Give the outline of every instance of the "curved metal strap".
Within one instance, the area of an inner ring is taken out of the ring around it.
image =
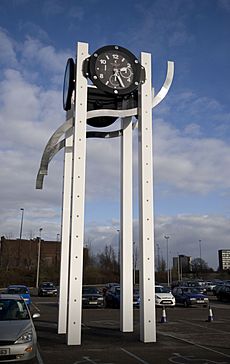
[[[58,145],[59,145],[58,141],[63,134],[69,129],[72,127],[72,118],[70,118],[64,122],[53,134],[49,140],[44,150],[41,161],[36,180],[36,189],[40,189],[42,188],[44,175],[47,175],[48,167],[49,162],[56,153],[64,146],[62,142],[60,142],[60,146],[63,146],[59,149],[58,150]]]
[[[167,73],[165,81],[162,87],[155,97],[153,98],[152,103],[152,108],[156,107],[165,97],[167,94],[171,86],[173,80],[174,72],[174,62],[172,61],[168,61]]]
[[[58,132],[60,128],[57,129],[57,130],[50,139],[44,151],[39,169],[36,180],[36,189],[42,189],[43,187],[44,176],[48,174],[48,167],[49,163],[56,154],[64,147],[65,147],[65,139],[62,140],[55,145],[50,146],[53,143],[57,136]],[[106,132],[94,131],[87,131],[86,134],[86,138],[112,138],[119,137],[124,134],[123,133],[123,129],[118,130]],[[67,129],[66,130],[66,131],[72,127],[70,123],[67,121],[61,126]],[[135,129],[137,125],[137,121],[134,121],[132,125],[133,129]],[[50,142],[51,140],[52,138],[52,142]]]
[[[154,91],[153,89],[152,96],[152,108],[156,107],[164,98],[167,94],[169,90],[173,80],[174,72],[174,62],[172,61],[168,61],[167,64],[167,73],[165,81],[162,87],[155,97],[154,95]],[[87,119],[89,119],[95,117],[105,116],[120,117],[127,117],[134,116],[138,114],[137,108],[131,108],[133,109],[121,110],[114,110],[108,109],[92,110],[87,112]]]

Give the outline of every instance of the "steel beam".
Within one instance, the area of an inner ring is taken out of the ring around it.
[[[120,197],[121,205],[121,216],[120,245],[120,319],[120,330],[124,332],[133,332],[133,239],[132,216],[132,124],[131,117],[129,117],[122,119],[122,124],[123,134],[121,138],[121,199]]]
[[[69,274],[69,261],[70,247],[69,249],[70,241],[70,225],[71,203],[71,195],[72,173],[73,147],[73,136],[72,129],[70,129],[66,132],[65,139],[64,166],[63,181],[62,209],[62,216],[61,239],[61,251],[60,274],[60,283],[59,300],[58,323],[58,333],[63,334],[67,332],[67,318],[68,296]]]
[[[155,302],[155,270],[154,247],[154,227],[153,204],[153,167],[152,144],[152,120],[151,87],[151,54],[141,52],[141,64],[145,67],[146,75],[146,80],[144,84],[140,86],[138,123],[138,151],[139,173],[139,230],[140,258],[140,340],[146,343],[156,341],[156,325]]]
[[[88,44],[84,43],[78,43],[77,46],[76,71],[75,94],[75,101],[74,105],[75,109],[75,118],[73,138],[73,162],[72,185],[72,198],[71,221],[70,254],[70,265],[69,288],[68,320],[67,341],[67,345],[81,345],[81,340],[82,305],[82,289],[83,267],[83,253],[84,231],[84,215],[85,193],[85,174],[86,152],[86,128],[87,106],[87,80],[82,73],[82,66],[84,59],[88,57]]]

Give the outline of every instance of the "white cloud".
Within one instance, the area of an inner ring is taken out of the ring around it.
[[[28,64],[28,60],[33,66],[35,70],[37,66],[46,72],[50,72],[49,77],[51,76],[51,81],[53,76],[58,75],[63,75],[65,67],[65,63],[67,58],[67,53],[63,51],[57,52],[53,46],[43,44],[40,40],[32,38],[28,36],[23,45],[22,52],[23,59],[23,63]],[[62,82],[63,77],[61,77]]]
[[[186,136],[177,129],[162,121],[159,120],[155,122],[155,132],[154,136],[155,144],[155,174],[157,183],[165,182],[183,191],[192,192],[203,194],[223,188],[229,189],[230,185],[230,169],[225,167],[230,165],[230,148],[228,144],[218,139],[210,138],[199,138]]]
[[[9,66],[17,66],[17,59],[14,47],[14,41],[10,38],[8,34],[4,29],[0,28],[0,53],[1,55],[0,60],[0,64],[6,65]]]

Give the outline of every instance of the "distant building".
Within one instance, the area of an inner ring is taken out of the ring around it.
[[[173,257],[173,270],[174,268],[177,272],[178,270],[182,273],[187,273],[191,272],[191,256],[180,255],[176,257]]]
[[[219,270],[223,271],[224,270],[230,270],[230,249],[221,249],[223,250],[218,250],[219,266]]]
[[[6,269],[6,270],[14,268],[25,268],[29,270],[33,269],[37,266],[38,248],[39,238],[29,240],[21,239],[7,239],[2,235],[0,243],[0,267]],[[59,267],[60,262],[60,258],[61,244],[59,241],[47,241],[41,240],[41,253],[40,258],[43,265],[49,266]]]

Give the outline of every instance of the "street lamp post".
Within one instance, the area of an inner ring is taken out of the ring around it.
[[[160,247],[158,243],[156,243],[157,251],[157,270],[159,273],[160,269]]]
[[[201,240],[199,240],[199,246],[200,260],[200,274],[202,271],[202,260],[201,247]]]
[[[202,256],[201,251],[201,240],[199,240],[199,245],[200,259],[200,265],[201,263]]]
[[[180,257],[178,253],[178,268],[177,266],[178,270],[178,281],[180,281]]]
[[[133,284],[135,287],[136,281],[136,276],[137,260],[137,248],[135,244],[137,243],[133,242]]]
[[[171,236],[165,235],[164,238],[166,239],[167,243],[167,278],[168,288],[170,284],[169,273],[169,252],[168,248],[169,250],[168,241],[170,237]]]
[[[20,208],[21,212],[21,219],[20,228],[19,241],[18,260],[18,264],[20,267],[21,253],[21,241],[22,237],[23,225],[24,209],[25,208]]]
[[[39,278],[40,268],[40,264],[41,248],[41,233],[43,229],[41,227],[39,230],[38,248],[38,252],[37,263],[37,268],[36,283],[36,288],[38,288],[39,284]]]
[[[119,273],[120,269],[120,254],[121,242],[120,229],[117,229],[118,237],[118,273],[121,274]]]
[[[21,210],[21,217],[20,232],[20,236],[19,237],[21,242],[22,237],[23,223],[24,212],[24,208],[19,209]]]

